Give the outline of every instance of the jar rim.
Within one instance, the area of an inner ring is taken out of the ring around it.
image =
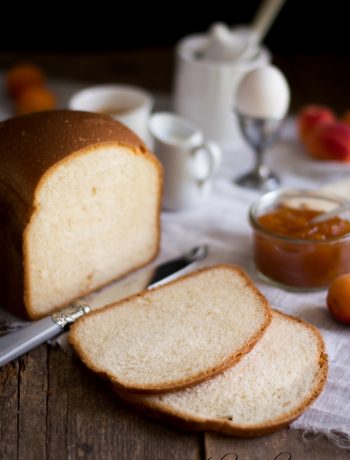
[[[295,238],[278,234],[273,231],[268,229],[259,223],[257,219],[259,209],[263,206],[265,211],[275,208],[284,199],[295,199],[299,198],[313,199],[317,199],[335,203],[336,205],[340,205],[350,202],[346,199],[339,196],[330,194],[327,192],[308,189],[279,189],[267,193],[262,196],[251,205],[249,211],[249,220],[251,225],[254,230],[262,234],[285,242],[303,245],[316,245],[333,244],[344,241],[350,240],[350,232],[336,237],[323,240],[318,240]]]

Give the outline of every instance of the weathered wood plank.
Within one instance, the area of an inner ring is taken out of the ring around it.
[[[67,454],[67,389],[70,385],[70,372],[71,370],[68,359],[64,359],[63,353],[56,348],[48,347],[48,393],[47,416],[47,460],[67,460]]]
[[[132,458],[146,460],[163,459],[188,460],[208,459],[221,460],[227,453],[226,460],[235,459],[235,452],[241,460],[275,459],[281,452],[290,452],[279,456],[280,460],[303,458],[310,460],[344,460],[349,458],[349,452],[337,448],[324,437],[304,442],[299,431],[284,430],[269,436],[253,439],[239,439],[214,433],[206,433],[204,453],[201,449],[201,439],[203,435],[172,430],[138,415],[123,406],[105,382],[89,373],[76,358],[70,359],[58,349],[50,349],[47,356],[46,346],[42,346],[25,357],[0,369],[0,457],[7,460],[18,459],[37,459],[58,460],[82,458],[93,459],[128,459]]]
[[[76,358],[70,359],[59,350],[51,349],[49,356],[48,439],[48,460],[86,458],[90,459],[107,460],[139,459],[146,460],[164,459],[181,460],[198,460],[200,456],[201,434],[178,432],[139,416],[123,406],[106,382],[90,373]]]
[[[31,460],[46,459],[46,441],[47,385],[47,346],[43,345],[27,354],[19,360],[19,403],[18,426],[18,458],[21,459]]]
[[[7,460],[17,459],[17,448],[18,432],[17,428],[18,424],[18,366],[19,368],[18,360],[13,362],[0,368],[0,459],[9,459]]]
[[[280,460],[295,460],[299,459],[316,460],[344,460],[350,458],[349,452],[338,448],[324,437],[322,436],[312,440],[303,441],[300,431],[285,429],[271,435],[258,438],[248,439],[241,439],[227,436],[215,433],[206,433],[205,438],[205,459],[220,460],[224,457],[227,460],[262,460],[273,460],[277,458]]]

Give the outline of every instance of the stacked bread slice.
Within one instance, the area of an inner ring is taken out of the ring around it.
[[[327,359],[322,338],[316,328],[302,321],[272,310],[267,301],[242,271],[233,266],[220,265],[198,271],[159,288],[147,291],[94,312],[78,321],[71,329],[70,340],[81,359],[90,369],[111,381],[114,388],[124,400],[148,414],[190,429],[210,429],[242,436],[252,436],[271,432],[289,423],[306,409],[322,390],[327,377]]]

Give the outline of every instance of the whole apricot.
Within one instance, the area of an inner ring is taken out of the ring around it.
[[[338,277],[332,282],[329,288],[327,298],[327,305],[332,315],[339,321],[348,325],[350,325],[350,274],[346,274]]]
[[[41,68],[33,64],[27,63],[19,64],[14,66],[7,72],[6,77],[6,83],[7,89],[9,93],[13,98],[17,98],[19,94],[23,92],[26,88],[36,86],[42,86],[45,82],[46,78],[45,74]]]
[[[297,122],[298,120],[298,131],[300,139],[304,142],[306,142],[308,137],[312,134],[316,127],[336,121],[336,117],[332,110],[325,106],[311,105],[307,105],[299,112]]]
[[[55,108],[56,100],[55,96],[52,91],[51,91],[45,87],[29,87],[21,93],[18,96],[15,104],[16,108],[16,114],[20,115],[46,110],[51,110]]]
[[[332,122],[334,123],[323,124],[315,128],[315,130],[306,138],[305,145],[309,153],[316,159],[325,160],[346,162],[350,162],[350,126],[341,122]]]

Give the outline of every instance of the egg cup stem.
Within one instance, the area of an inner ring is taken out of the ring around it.
[[[278,176],[271,171],[270,168],[263,163],[263,156],[265,149],[274,143],[277,138],[282,120],[272,119],[265,119],[250,117],[237,112],[240,129],[243,136],[247,142],[253,149],[255,153],[255,166],[253,170],[239,177],[234,179],[234,183],[240,186],[260,190],[272,190],[278,187],[280,183]]]

